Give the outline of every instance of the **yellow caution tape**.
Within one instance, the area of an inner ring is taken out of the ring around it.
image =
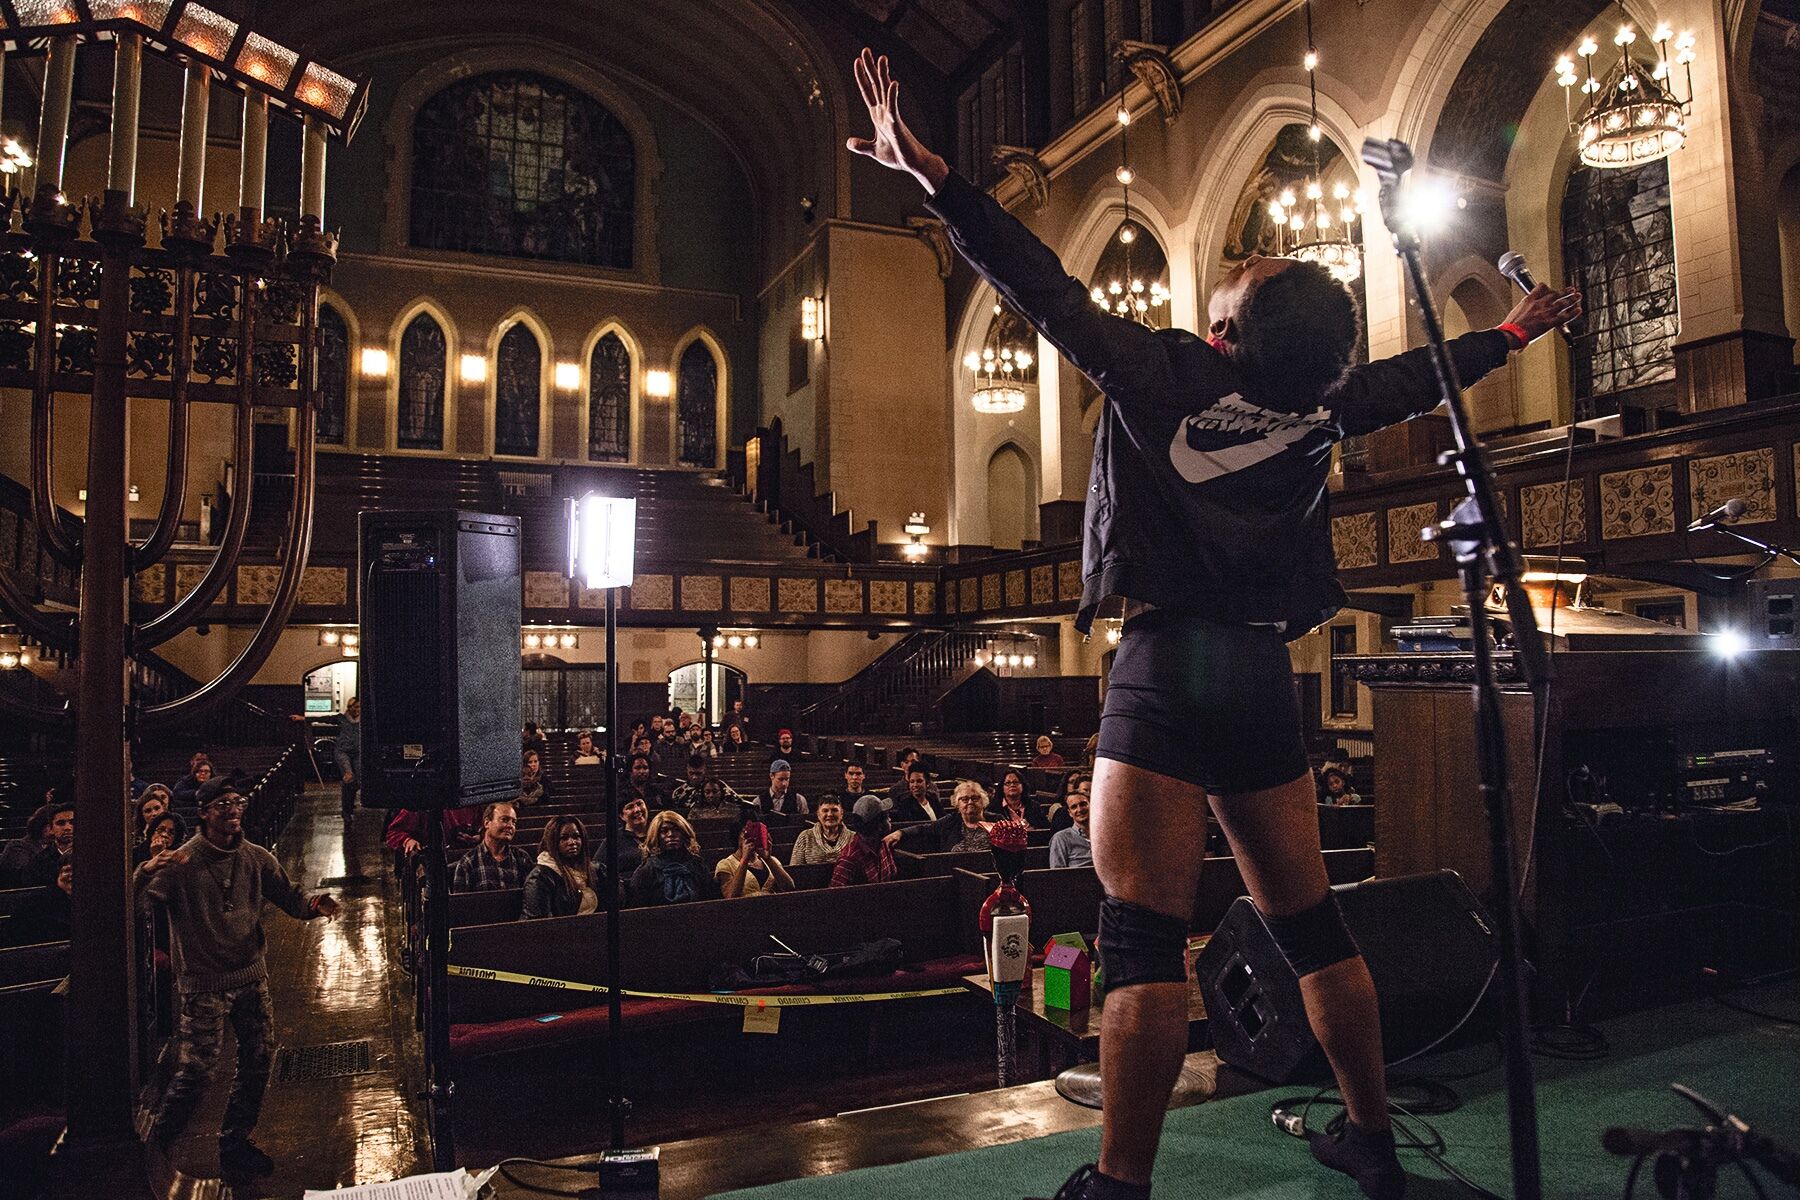
[[[850,1004],[963,994],[969,990],[960,986],[907,991],[864,993],[787,995],[749,995],[734,993],[682,993],[623,989],[622,996],[717,1004],[750,1008],[772,1007],[779,1008]],[[611,989],[606,986],[484,968],[453,965],[446,966],[446,974],[468,978],[606,995]]]

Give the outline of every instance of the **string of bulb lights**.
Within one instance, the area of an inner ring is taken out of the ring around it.
[[[1610,70],[1597,77],[1593,65],[1600,46],[1591,36],[1583,39],[1574,54],[1583,61],[1579,74],[1573,57],[1565,56],[1556,63],[1558,84],[1563,88],[1570,131],[1583,164],[1602,169],[1625,169],[1665,158],[1685,144],[1693,97],[1692,66],[1696,56],[1694,33],[1683,31],[1678,37],[1666,23],[1655,28],[1650,39],[1658,48],[1658,60],[1652,68],[1631,52],[1639,37],[1633,25],[1623,24],[1612,39],[1620,57]],[[1685,70],[1686,97],[1676,97],[1671,82],[1675,65]],[[1578,81],[1581,94],[1592,98],[1577,116],[1573,95]]]
[[[1129,157],[1129,129],[1132,119],[1123,89],[1115,113],[1119,127],[1120,163],[1115,172],[1115,178],[1121,187],[1124,216],[1117,233],[1118,242],[1124,247],[1124,278],[1093,285],[1091,296],[1095,304],[1113,315],[1135,320],[1152,329],[1159,328],[1171,296],[1160,280],[1145,281],[1136,276],[1132,268],[1132,249],[1137,237],[1137,229],[1132,219],[1131,185],[1136,178]]]
[[[1306,48],[1303,61],[1309,87],[1309,121],[1307,133],[1310,148],[1311,172],[1299,196],[1287,188],[1269,202],[1268,213],[1275,230],[1276,252],[1324,266],[1339,282],[1352,283],[1362,275],[1361,222],[1367,206],[1366,194],[1341,182],[1333,185],[1330,201],[1326,200],[1320,156],[1323,135],[1318,114],[1316,75],[1319,59],[1314,40],[1311,2],[1305,3]],[[1337,205],[1337,218],[1332,215],[1332,203]]]

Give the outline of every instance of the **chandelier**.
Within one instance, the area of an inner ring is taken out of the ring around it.
[[[1152,329],[1158,328],[1170,298],[1167,288],[1158,280],[1146,281],[1136,275],[1132,268],[1131,249],[1137,239],[1137,229],[1132,219],[1130,188],[1135,178],[1128,156],[1128,131],[1131,120],[1130,112],[1122,92],[1116,113],[1120,134],[1121,161],[1114,175],[1122,189],[1124,218],[1117,232],[1118,241],[1124,248],[1124,276],[1092,287],[1091,294],[1094,303],[1111,314],[1137,321]]]
[[[1316,71],[1319,59],[1313,39],[1311,0],[1305,6],[1307,48],[1303,61],[1309,84],[1309,116],[1308,137],[1311,148],[1311,172],[1300,197],[1286,189],[1269,204],[1269,214],[1276,230],[1276,252],[1323,266],[1340,283],[1349,284],[1360,278],[1363,270],[1360,223],[1367,202],[1361,191],[1353,193],[1346,183],[1335,184],[1328,202],[1323,185],[1319,150],[1323,137],[1317,106]],[[1335,220],[1332,211],[1332,203],[1338,206]]]
[[[1685,143],[1693,95],[1691,65],[1695,58],[1695,36],[1689,31],[1675,37],[1668,24],[1658,26],[1651,36],[1658,52],[1654,67],[1637,58],[1631,50],[1638,36],[1631,24],[1622,25],[1613,39],[1620,52],[1618,63],[1602,75],[1596,77],[1593,61],[1599,47],[1592,37],[1583,39],[1575,54],[1582,59],[1582,80],[1573,59],[1565,56],[1557,62],[1557,82],[1563,87],[1571,134],[1576,138],[1580,160],[1591,168],[1616,169],[1634,167],[1666,157]],[[1672,65],[1685,68],[1687,96],[1678,99],[1672,88]],[[1577,116],[1572,96],[1579,79],[1581,93],[1592,98]]]
[[[986,347],[979,351],[970,350],[964,357],[964,366],[975,374],[972,403],[977,412],[1002,415],[1020,412],[1026,407],[1027,397],[1025,387],[1030,381],[1026,376],[1034,361],[1032,354],[1022,347],[1016,349],[1004,343],[1005,322],[997,319],[991,325]],[[999,302],[993,306],[994,317],[1000,318],[1005,310]]]

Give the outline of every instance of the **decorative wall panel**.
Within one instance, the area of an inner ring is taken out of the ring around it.
[[[1666,464],[1604,474],[1600,475],[1601,537],[1611,540],[1674,532],[1673,466]]]
[[[560,609],[569,607],[571,583],[562,573],[554,571],[528,571],[524,573],[523,603],[526,608]]]
[[[1434,560],[1439,554],[1436,544],[1423,541],[1420,535],[1421,530],[1439,520],[1436,502],[1431,502],[1393,508],[1387,511],[1388,539],[1388,560],[1392,563],[1405,563]]]
[[[239,565],[236,574],[235,604],[244,605],[267,605],[273,601],[280,576],[280,568],[272,565]]]
[[[177,599],[195,589],[205,575],[206,567],[200,564],[177,564],[175,595]]]
[[[784,612],[817,612],[819,607],[817,582],[812,579],[801,579],[783,578],[778,581],[778,608]]]
[[[1056,584],[1054,567],[1048,563],[1031,567],[1029,584],[1030,590],[1030,604],[1041,605],[1056,602]]]
[[[936,586],[934,582],[915,582],[912,587],[913,613],[922,615],[934,613],[936,608]]]
[[[167,564],[158,563],[148,567],[133,577],[133,600],[160,604],[164,600],[167,581]],[[0,552],[0,558],[10,554],[10,542]]]
[[[729,582],[730,610],[737,612],[767,613],[771,607],[771,592],[769,579],[761,577],[732,577]]]
[[[603,610],[605,606],[605,589],[592,589],[577,585],[575,589],[577,607],[584,609]]]
[[[19,521],[17,516],[11,509],[0,509],[0,565],[13,566],[16,561],[16,550],[19,532]]]
[[[1007,607],[1022,607],[1027,603],[1026,590],[1026,579],[1024,570],[1008,571],[1004,578],[1005,603]]]
[[[1081,561],[1072,559],[1057,564],[1058,594],[1059,599],[1079,601],[1082,593]]]
[[[705,575],[687,575],[680,579],[680,606],[683,610],[713,612],[720,610],[723,606],[723,582],[721,576]]]
[[[629,607],[635,610],[671,610],[674,604],[673,577],[665,574],[637,575],[628,591]]]
[[[1570,546],[1586,542],[1589,537],[1584,480],[1572,479],[1567,487],[1567,525],[1564,527],[1564,502],[1558,496],[1563,490],[1562,482],[1525,486],[1520,489],[1522,516],[1522,545],[1527,548],[1553,548],[1560,542]]]
[[[1775,456],[1772,446],[1717,456],[1693,459],[1688,462],[1690,511],[1695,518],[1733,498],[1744,500],[1748,508],[1740,521],[1744,523],[1766,522],[1777,518],[1777,506],[1775,488]]]
[[[863,589],[861,580],[839,580],[829,579],[824,581],[824,612],[836,614],[862,614],[864,610]]]
[[[981,577],[981,589],[980,602],[982,610],[998,610],[1002,605],[1002,577],[998,574],[989,574]]]
[[[978,577],[971,576],[960,580],[958,590],[959,610],[962,614],[977,611],[980,606],[980,582]]]
[[[347,604],[348,569],[344,567],[310,566],[305,569],[299,588],[298,601],[299,605],[320,606],[341,606]]]
[[[906,582],[897,580],[871,580],[869,584],[869,609],[871,613],[887,615],[906,613]]]
[[[1378,531],[1377,516],[1373,511],[1334,517],[1331,528],[1334,551],[1340,568],[1349,569],[1377,566],[1378,560]]]

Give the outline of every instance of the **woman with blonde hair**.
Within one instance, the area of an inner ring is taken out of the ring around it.
[[[990,802],[989,792],[974,780],[962,780],[954,789],[951,801],[954,810],[927,825],[911,827],[902,834],[901,844],[902,848],[924,853],[939,852],[985,852],[991,848],[988,833],[993,824],[985,816]]]
[[[719,887],[701,860],[699,841],[691,826],[683,816],[669,809],[657,813],[651,821],[646,836],[647,857],[630,878],[628,896],[631,904],[645,906],[720,898]]]
[[[535,864],[524,880],[521,919],[584,914],[597,911],[599,903],[598,891],[589,852],[587,832],[582,822],[574,816],[562,815],[551,819],[545,827]]]

